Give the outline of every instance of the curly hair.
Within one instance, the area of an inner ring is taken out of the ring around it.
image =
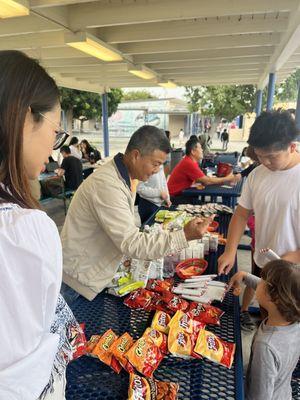
[[[275,260],[266,264],[262,270],[261,277],[267,284],[267,291],[272,301],[276,306],[281,315],[289,322],[293,323],[296,322],[300,322],[300,264],[295,264],[285,260]]]

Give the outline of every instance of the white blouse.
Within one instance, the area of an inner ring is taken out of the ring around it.
[[[0,204],[0,314],[1,318],[0,329],[0,399],[11,400],[36,400],[48,383],[59,341],[59,335],[50,333],[50,327],[54,318],[62,277],[62,255],[60,239],[57,229],[53,221],[42,211],[22,208],[11,204]]]
[[[82,152],[75,146],[71,145],[69,146],[71,153],[71,155],[79,159],[82,159]]]

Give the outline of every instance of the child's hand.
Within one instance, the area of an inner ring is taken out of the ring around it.
[[[244,278],[247,274],[246,272],[242,271],[238,272],[231,278],[231,279],[228,286],[228,290],[231,290],[229,289],[233,288],[233,293],[236,297],[237,296],[241,293],[241,284]]]

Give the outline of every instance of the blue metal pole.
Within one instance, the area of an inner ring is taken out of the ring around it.
[[[258,89],[256,95],[256,109],[255,107],[256,117],[258,117],[260,115],[262,107],[262,97],[263,91],[260,89]]]
[[[300,82],[298,82],[298,95],[297,100],[296,111],[295,120],[297,128],[300,129]]]
[[[103,132],[104,152],[104,156],[107,157],[109,156],[109,139],[108,120],[108,107],[107,94],[106,92],[102,94],[102,118]]]
[[[275,73],[270,73],[269,76],[268,90],[267,99],[267,105],[266,110],[269,111],[272,109],[273,105],[275,89],[275,85],[276,77]]]

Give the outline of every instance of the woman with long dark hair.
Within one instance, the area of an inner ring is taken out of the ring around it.
[[[55,224],[45,213],[40,210],[38,202],[32,197],[28,180],[37,178],[54,149],[58,149],[69,135],[60,129],[60,106],[58,89],[54,81],[39,64],[22,53],[15,51],[0,51],[0,255],[0,313],[1,317],[0,332],[0,398],[26,400],[47,399],[64,400],[65,374],[66,364],[72,357],[72,349],[68,340],[68,333],[71,328],[77,329],[78,325],[60,294],[62,271],[62,256],[60,238]]]
[[[101,155],[99,151],[91,146],[89,142],[85,139],[83,139],[80,143],[81,150],[82,152],[83,158],[89,161],[95,162],[101,159]]]

